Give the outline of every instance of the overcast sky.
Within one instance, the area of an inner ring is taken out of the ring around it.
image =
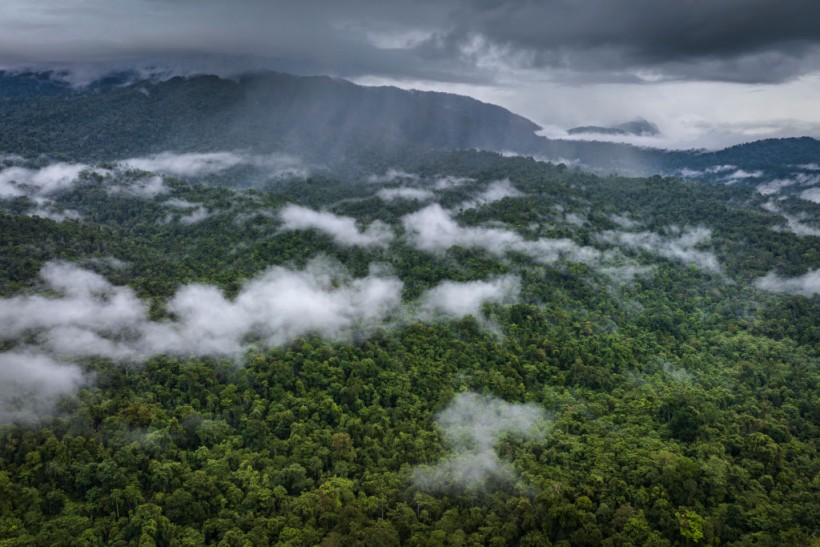
[[[642,116],[659,125],[665,137],[644,144],[715,146],[765,137],[820,134],[820,2],[812,0],[320,0],[3,0],[0,4],[0,65],[5,67],[66,65],[95,67],[159,65],[186,72],[207,71],[226,73],[252,68],[269,68],[304,74],[332,74],[365,84],[384,84],[461,93],[504,106],[544,126],[547,136],[563,136],[562,129],[583,124],[613,124]]]

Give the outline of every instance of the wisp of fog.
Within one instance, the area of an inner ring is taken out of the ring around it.
[[[504,435],[512,435],[527,439],[543,439],[548,421],[545,411],[539,406],[532,404],[515,404],[493,397],[468,392],[458,394],[448,406],[437,415],[435,421],[452,453],[434,466],[420,466],[413,471],[413,482],[417,488],[432,491],[475,491],[485,488],[489,481],[508,482],[517,477],[514,468],[508,463],[501,460],[495,448]]]

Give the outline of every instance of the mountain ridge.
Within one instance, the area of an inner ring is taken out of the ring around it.
[[[67,84],[64,72],[0,72],[0,150],[7,153],[71,158],[86,161],[108,161],[165,152],[207,152],[227,150],[245,150],[262,153],[282,152],[300,156],[308,162],[332,166],[413,150],[477,149],[531,156],[539,159],[567,163],[600,173],[616,172],[636,176],[675,174],[683,169],[705,169],[713,165],[731,164],[748,170],[771,165],[773,156],[795,164],[815,162],[820,158],[820,141],[807,137],[792,139],[766,139],[715,151],[694,150],[670,151],[610,142],[548,139],[536,134],[539,125],[500,106],[451,93],[399,89],[391,86],[368,87],[330,76],[299,76],[278,72],[254,72],[231,78],[200,74],[163,79],[126,71],[113,73],[78,87]]]

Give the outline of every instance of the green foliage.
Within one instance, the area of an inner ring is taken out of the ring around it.
[[[472,176],[480,184],[506,176],[527,195],[461,214],[458,222],[471,226],[500,220],[526,238],[561,237],[605,250],[596,234],[618,228],[611,215],[627,216],[654,230],[670,225],[708,225],[723,274],[712,274],[638,250],[630,256],[652,272],[627,282],[614,282],[591,266],[562,262],[547,266],[521,256],[500,257],[475,249],[454,249],[442,256],[419,252],[400,237],[388,249],[342,249],[317,231],[282,233],[275,217],[256,214],[299,196],[292,185],[268,191],[234,191],[167,180],[171,193],[150,200],[106,192],[105,182],[91,178],[53,199],[82,213],[84,220],[59,223],[9,210],[0,216],[0,290],[5,297],[34,289],[37,271],[47,260],[66,259],[96,269],[117,284],[128,284],[150,303],[155,319],[165,314],[162,304],[182,283],[214,283],[232,294],[249,278],[273,264],[300,266],[319,253],[338,259],[355,276],[365,275],[372,262],[387,264],[404,283],[407,300],[444,280],[469,281],[513,272],[523,279],[519,304],[486,306],[481,317],[426,323],[410,322],[349,343],[307,338],[279,348],[249,350],[239,363],[158,355],[137,367],[97,361],[83,364],[97,376],[62,413],[36,426],[0,426],[0,539],[4,544],[175,545],[538,545],[811,544],[820,530],[818,344],[818,297],[768,295],[749,283],[770,270],[799,273],[816,266],[815,240],[770,230],[772,219],[743,204],[749,194],[743,189],[695,185],[672,179],[602,178],[517,158],[465,152],[411,158],[421,173]],[[434,494],[417,489],[411,477],[416,466],[436,464],[448,451],[433,418],[460,392],[469,390],[542,406],[555,417],[550,434],[541,440],[502,439],[496,449],[515,469],[515,479],[475,492]],[[400,233],[404,206],[367,199],[335,202],[349,184],[335,180],[324,201],[318,188],[304,201],[368,223],[379,218]],[[169,221],[161,202],[171,196],[202,204],[214,215],[195,225]],[[463,188],[441,197],[454,205],[469,194]],[[585,215],[581,226],[562,221],[567,212]],[[117,267],[102,260],[112,256],[128,263]]]

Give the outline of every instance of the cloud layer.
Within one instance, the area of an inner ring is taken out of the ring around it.
[[[37,419],[46,417],[54,413],[56,403],[64,396],[70,395],[87,382],[87,376],[79,366],[68,363],[59,362],[45,355],[22,352],[0,352],[0,423],[34,423]]]
[[[820,269],[816,269],[808,272],[801,276],[789,278],[783,278],[772,272],[763,277],[756,280],[755,285],[759,288],[771,292],[795,295],[801,295],[809,297],[820,294]]]
[[[820,229],[805,223],[808,218],[805,213],[794,215],[788,213],[782,210],[775,202],[770,200],[763,205],[763,209],[781,216],[786,220],[786,229],[799,237],[811,236],[816,237],[820,237]],[[782,228],[778,226],[776,229],[781,230]]]
[[[436,423],[441,430],[445,441],[452,451],[450,455],[434,466],[421,466],[414,471],[413,480],[418,488],[434,491],[478,490],[484,487],[489,480],[508,481],[516,476],[513,467],[500,459],[495,447],[506,434],[531,439],[543,438],[547,417],[543,409],[533,404],[512,404],[497,398],[471,393],[459,393],[448,407],[437,415]]]
[[[509,277],[466,283],[446,282],[429,290],[405,310],[401,297],[403,283],[395,277],[374,271],[364,278],[351,278],[341,266],[322,259],[313,259],[303,271],[274,266],[244,284],[234,299],[230,299],[216,286],[201,284],[183,285],[164,306],[169,318],[157,321],[150,319],[147,307],[130,287],[113,285],[101,275],[66,262],[49,262],[39,272],[45,294],[26,294],[0,300],[0,340],[12,345],[12,350],[0,354],[0,421],[28,421],[49,412],[58,396],[71,394],[85,382],[85,376],[73,360],[99,356],[121,362],[137,362],[162,354],[240,358],[249,346],[277,347],[309,334],[340,340],[371,333],[375,329],[413,319],[431,319],[478,314],[484,303],[514,302],[518,292],[518,278]]]
[[[566,78],[585,74],[599,81],[630,78],[716,80],[742,82],[779,82],[817,69],[820,9],[812,0],[796,0],[786,3],[769,0],[718,0],[657,5],[647,0],[594,0],[527,2],[512,0],[477,2],[464,0],[406,3],[363,0],[350,4],[320,0],[308,7],[294,0],[247,0],[239,13],[223,0],[205,0],[198,3],[136,0],[123,9],[113,9],[105,0],[73,0],[60,4],[40,0],[36,9],[22,0],[9,0],[0,27],[0,63],[119,58],[178,58],[221,55],[224,70],[233,55],[247,57],[235,71],[259,66],[316,73],[331,72],[345,76],[371,75],[434,80],[463,81],[491,78],[500,69],[550,71]],[[201,68],[220,66],[219,59],[200,59]]]
[[[480,317],[481,307],[486,303],[512,303],[517,300],[520,290],[520,278],[508,275],[500,277],[490,281],[477,281],[461,283],[446,281],[426,292],[420,300],[420,313],[422,317],[432,317],[443,314],[449,316],[459,317],[469,315]]]
[[[376,247],[386,248],[395,237],[394,233],[387,225],[380,221],[375,221],[363,230],[358,227],[354,218],[336,215],[326,211],[318,211],[297,205],[291,204],[283,208],[279,214],[285,231],[306,230],[313,229],[328,235],[338,244],[345,246]]]
[[[422,201],[427,201],[432,199],[436,196],[429,190],[420,188],[406,187],[401,187],[397,188],[387,188],[379,190],[376,195],[383,201],[388,202],[399,200]]]
[[[422,209],[405,216],[402,220],[407,235],[412,244],[418,249],[429,252],[442,252],[455,246],[485,250],[495,255],[502,256],[510,252],[526,254],[543,263],[551,263],[561,260],[576,262],[592,262],[598,260],[601,255],[600,251],[591,247],[580,246],[568,239],[550,239],[526,240],[514,231],[496,228],[460,226],[452,217],[450,213],[438,204],[432,204]]]
[[[465,210],[500,201],[509,197],[522,197],[524,194],[514,187],[508,179],[498,181],[494,181],[484,190],[471,199],[459,204],[456,209]]]
[[[146,157],[125,159],[119,163],[125,167],[144,171],[161,173],[181,177],[198,177],[216,174],[238,166],[246,165],[258,168],[266,172],[268,176],[273,177],[291,176],[296,177],[305,177],[308,171],[301,161],[292,156],[282,154],[264,155],[255,155],[224,151],[203,153],[183,153],[165,152]]]
[[[0,172],[0,197],[5,199],[24,196],[36,197],[47,196],[57,191],[71,187],[76,181],[82,171],[88,169],[88,165],[80,164],[56,163],[39,169],[30,169],[22,167],[8,167]]]
[[[710,251],[698,249],[711,241],[711,232],[708,228],[700,227],[681,229],[677,227],[669,227],[667,236],[648,231],[636,232],[608,231],[601,234],[601,238],[605,241],[629,248],[644,250],[663,257],[694,265],[706,271],[715,272],[720,272],[721,268],[715,255]]]
[[[93,168],[84,164],[72,164],[60,162],[40,168],[30,168],[19,166],[11,166],[0,170],[0,200],[4,200],[25,197],[35,203],[36,207],[27,213],[58,221],[62,221],[68,218],[79,218],[80,214],[72,210],[54,210],[52,197],[54,193],[71,188],[79,179],[82,172]],[[104,170],[95,170],[101,174]],[[13,161],[20,158],[12,158]]]
[[[303,335],[316,334],[332,338],[342,337],[357,329],[383,320],[400,305],[401,282],[395,278],[375,274],[361,279],[349,279],[343,270],[324,261],[315,260],[303,272],[274,267],[246,283],[234,300],[228,300],[218,287],[197,284],[181,287],[166,306],[173,319],[163,321],[149,321],[146,307],[129,287],[115,286],[97,274],[68,263],[50,262],[41,270],[41,277],[48,289],[58,296],[24,295],[0,300],[0,328],[4,339],[12,340],[25,335],[34,337],[38,347],[53,355],[74,357],[99,356],[120,360],[139,360],[159,354],[239,356],[251,340],[273,346],[283,344]]]

